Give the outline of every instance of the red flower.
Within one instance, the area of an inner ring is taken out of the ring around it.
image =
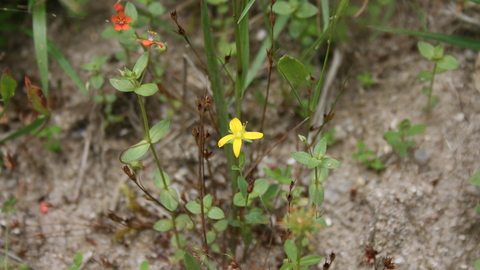
[[[121,3],[117,3],[114,5],[114,9],[118,12],[124,11],[124,7]]]
[[[124,12],[123,11],[119,11],[117,15],[113,15],[111,18],[111,21],[115,24],[114,26],[115,31],[128,30],[130,26],[128,24],[132,22],[132,18],[130,16],[126,16]]]
[[[148,31],[149,35],[149,38],[147,40],[143,39],[137,39],[134,41],[141,41],[143,46],[148,47],[155,43],[156,44],[163,48],[165,46],[164,44],[153,40],[155,36],[157,33],[153,31]]]

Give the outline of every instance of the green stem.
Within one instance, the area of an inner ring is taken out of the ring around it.
[[[6,217],[6,223],[5,240],[5,250],[4,265],[4,269],[8,269],[8,258],[9,240],[9,220],[10,222],[9,218],[10,216],[8,211],[7,210]]]
[[[437,68],[437,63],[436,61],[434,67],[433,71],[432,80],[431,78],[429,89],[430,87],[427,98],[428,97],[426,109],[426,112],[429,113],[431,112],[431,109],[433,109],[431,105],[432,94],[433,90],[434,80]]]

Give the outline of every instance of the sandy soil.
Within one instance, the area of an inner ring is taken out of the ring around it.
[[[323,216],[329,225],[314,236],[314,253],[326,257],[332,251],[336,253],[336,259],[331,269],[373,269],[361,262],[365,246],[370,246],[379,252],[378,261],[390,255],[401,269],[473,269],[472,262],[480,257],[480,216],[473,210],[480,202],[480,190],[468,184],[468,178],[480,167],[480,94],[474,86],[476,51],[445,45],[445,52],[458,60],[461,68],[437,76],[434,91],[442,100],[431,115],[421,112],[427,99],[419,93],[423,84],[415,78],[419,71],[432,68],[432,64],[421,57],[416,48],[417,38],[381,33],[370,43],[367,35],[351,31],[349,45],[336,47],[343,60],[330,89],[329,104],[333,99],[351,67],[350,77],[335,109],[335,118],[325,129],[336,129],[336,143],[328,149],[328,155],[342,162],[342,167],[333,170],[325,184],[325,201],[322,206]],[[101,269],[111,263],[119,269],[138,269],[141,261],[148,260],[152,269],[179,268],[168,264],[168,258],[174,251],[169,242],[171,234],[161,233],[149,229],[126,236],[116,243],[112,236],[123,227],[105,218],[111,210],[123,218],[136,216],[141,224],[153,222],[168,213],[142,198],[139,191],[122,172],[118,156],[126,147],[137,142],[141,136],[136,96],[121,93],[114,110],[126,120],[103,130],[103,109],[84,96],[67,77],[60,66],[51,60],[51,78],[53,115],[50,124],[61,126],[62,153],[46,152],[44,139],[23,137],[8,143],[8,148],[18,165],[14,170],[0,168],[0,201],[4,202],[11,194],[18,198],[18,212],[11,217],[19,226],[13,229],[11,237],[11,252],[34,269],[64,269],[69,266],[76,252],[83,252],[85,260],[84,269]],[[109,59],[103,69],[106,78],[113,78],[124,64],[115,60],[113,54],[121,49],[115,39],[104,40],[99,35],[107,25],[104,20],[113,14],[111,3],[96,2],[87,4],[89,15],[83,19],[59,16],[49,20],[49,35],[85,81],[89,74],[78,67],[95,55],[107,55]],[[152,122],[171,116],[172,125],[168,135],[157,146],[164,168],[174,179],[174,187],[191,199],[198,195],[195,189],[196,145],[190,133],[196,119],[195,112],[189,108],[176,108],[153,97],[147,104]],[[424,1],[420,5],[426,14],[430,31],[471,35],[480,28],[462,17],[478,19],[479,7],[456,12],[454,1]],[[39,84],[33,53],[33,44],[27,36],[9,34],[9,45],[0,64],[1,69],[8,67],[18,82],[26,75]],[[168,40],[169,52],[161,57],[166,63],[165,86],[168,92],[182,93],[183,54],[194,60],[193,52],[173,32],[159,31],[163,39]],[[423,123],[427,125],[425,133],[414,137],[418,144],[405,158],[398,157],[382,137],[383,133],[394,128],[406,117],[414,124]],[[260,163],[260,168],[275,168],[294,164],[294,178],[307,181],[308,173],[290,158],[289,152],[300,150],[296,134],[292,135]],[[289,108],[278,106],[267,108],[268,123],[265,129],[265,139],[273,141],[302,120]],[[378,173],[369,170],[351,157],[359,140],[364,140],[367,148],[373,150],[386,164],[386,169]],[[390,22],[390,26],[419,29],[419,23],[412,5],[398,0],[395,14]],[[177,9],[180,19],[192,28],[199,24],[194,1],[166,1],[167,10]],[[138,196],[137,201],[157,217],[137,216],[126,208],[127,200],[119,188],[123,182]],[[196,70],[189,68],[186,104],[192,105],[204,86]],[[26,111],[26,97],[17,97],[9,114],[9,129],[2,130],[2,136],[21,126],[18,113]],[[354,75],[370,71],[378,83],[367,90],[362,88]],[[243,269],[260,269],[261,264],[251,257],[262,253],[256,250],[243,261],[241,251],[238,258]],[[141,176],[146,187],[155,193],[155,187],[149,180],[153,171],[152,158],[146,158],[147,169]],[[223,167],[221,151],[214,145],[219,136],[215,134],[209,145],[215,154],[213,165],[216,169]],[[270,255],[270,269],[276,269],[282,258],[281,247],[276,245]],[[222,175],[218,180],[219,199],[229,199],[228,185]],[[245,112],[260,114],[258,103],[248,93]],[[47,214],[40,214],[39,205],[44,199],[53,206]],[[259,82],[251,88],[262,90],[265,84],[265,69]],[[0,218],[3,246],[6,220],[3,213]],[[273,90],[272,102],[283,100],[280,91]],[[29,15],[22,13],[19,23],[28,27]],[[196,236],[187,238],[191,245],[201,244]],[[201,35],[192,34],[192,40],[201,45]],[[253,128],[259,117],[249,119]],[[163,18],[173,26],[167,13]],[[273,85],[280,87],[277,78]],[[260,169],[258,177],[264,176]]]

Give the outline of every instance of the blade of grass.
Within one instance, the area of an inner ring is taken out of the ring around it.
[[[386,27],[381,27],[377,26],[372,28],[380,31],[389,32],[399,34],[404,34],[417,37],[433,40],[461,47],[480,51],[480,41],[478,40],[463,37],[459,36],[451,35],[446,34],[412,30],[406,29],[401,29]]]
[[[45,122],[47,118],[38,118],[36,119],[28,125],[23,127],[6,137],[1,140],[0,141],[0,145],[8,141],[29,133],[36,130],[37,129]]]
[[[239,118],[241,117],[241,102],[245,90],[245,86],[246,78],[248,73],[249,61],[249,56],[250,52],[249,47],[249,32],[248,9],[245,15],[244,14],[244,19],[239,24],[235,24],[235,34],[237,57],[237,75],[235,81],[235,95],[237,100],[236,113],[236,117]],[[234,17],[236,17],[239,10],[238,5],[238,0],[233,0],[233,7]],[[241,0],[241,7],[244,11],[248,4],[246,0]]]
[[[323,23],[323,29],[321,30],[325,31],[327,29],[329,22],[329,1],[327,0],[322,0],[321,3],[321,7]]]
[[[30,0],[29,3],[32,3],[32,24],[34,43],[35,53],[38,67],[42,84],[42,88],[46,97],[49,97],[48,65],[47,43],[46,22],[46,5],[45,1],[39,1],[37,5],[34,0]]]
[[[335,14],[328,25],[328,26],[325,30],[317,39],[305,52],[300,59],[301,63],[302,62],[308,54],[314,49],[318,49],[318,48],[327,36],[330,36],[330,32],[332,31],[333,27],[337,21],[340,17],[344,10],[347,6],[349,2],[349,0],[341,0],[337,9],[336,10]]]
[[[68,61],[59,49],[51,40],[47,39],[47,50],[54,58],[64,70],[67,74],[72,80],[79,89],[87,96],[88,96],[88,94],[84,84]],[[28,29],[24,28],[21,30],[32,37],[32,31]]]
[[[252,5],[254,4],[255,0],[250,0],[244,9],[237,23],[237,24],[241,24],[240,23],[245,15],[249,13],[248,12]]]
[[[255,77],[258,71],[264,62],[266,58],[267,55],[266,50],[271,47],[271,43],[270,39],[266,39],[262,44],[256,56],[248,73],[247,78],[245,84],[245,88],[247,88],[251,83]],[[275,24],[274,34],[274,38],[278,37],[279,33],[283,30],[287,23],[290,17],[288,16],[277,16],[277,18]]]
[[[207,61],[207,67],[211,84],[218,123],[220,131],[222,137],[226,135],[229,129],[229,120],[228,109],[226,105],[225,94],[221,78],[219,67],[217,60],[213,38],[206,1],[201,1],[201,17]],[[233,154],[233,149],[230,147],[224,147],[224,151],[227,159],[228,168],[231,168],[235,163],[235,158]],[[237,188],[236,179],[236,171],[230,170],[229,169],[232,189],[232,192],[235,192]]]

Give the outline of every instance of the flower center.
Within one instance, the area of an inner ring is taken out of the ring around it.
[[[234,134],[236,138],[241,138],[243,134],[243,132],[241,131],[237,132],[234,133]]]

